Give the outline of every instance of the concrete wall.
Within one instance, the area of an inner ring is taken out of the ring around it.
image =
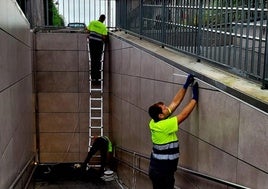
[[[55,163],[78,162],[84,161],[87,153],[89,140],[88,125],[89,127],[89,75],[89,65],[86,38],[88,34],[78,33],[66,33],[41,31],[36,33],[36,63],[36,71],[37,107],[38,110],[37,115],[38,119],[39,141],[40,163]],[[109,110],[108,102],[108,93],[109,85],[104,85],[104,134],[108,136],[109,126],[108,114]],[[105,64],[105,70],[108,70],[108,64]]]
[[[16,1],[10,0],[6,0],[4,1],[0,1],[0,81],[0,188],[8,188],[21,172],[28,162],[32,160],[35,150],[34,146],[35,142],[34,115],[34,99],[32,83],[33,76],[32,71],[32,37],[29,24],[17,6]],[[27,175],[24,181],[25,183],[27,180]]]
[[[231,96],[226,93],[203,82],[199,81],[200,89],[200,99],[198,105],[187,120],[180,125],[180,130],[178,134],[180,142],[180,166],[192,169],[208,175],[250,187],[262,189],[268,188],[268,166],[267,162],[268,146],[268,117],[266,112],[257,109],[245,102]],[[166,50],[162,48],[126,34],[115,34],[110,37],[110,74],[111,92],[110,96],[111,104],[111,119],[114,141],[117,146],[149,156],[152,148],[148,126],[149,118],[147,110],[150,105],[158,101],[169,103],[178,89],[184,84],[186,77],[180,75],[187,75],[179,68],[184,65],[184,70],[193,71],[199,75],[209,71],[213,68],[205,68],[193,59],[182,54]],[[151,188],[151,184],[147,176],[134,171],[124,164],[119,164],[118,175],[129,188]],[[191,177],[179,171],[176,175],[176,186],[183,188],[227,188],[226,186],[208,182],[201,179]],[[131,165],[135,165],[147,171],[149,161],[143,160],[137,163],[130,154],[120,152],[117,156]],[[179,110],[191,99],[191,87],[187,92],[183,104],[178,108]],[[167,64],[169,59],[176,61],[179,66]],[[218,73],[213,71],[213,75],[223,75],[224,73]],[[262,92],[264,97],[268,92]],[[233,78],[228,77],[229,81]]]

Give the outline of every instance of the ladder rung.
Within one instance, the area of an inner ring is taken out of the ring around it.
[[[90,128],[95,129],[100,129],[104,127],[102,126],[90,126]]]
[[[101,102],[103,98],[102,97],[100,98],[90,98],[90,100],[93,100],[91,101],[96,100],[94,101],[101,100]]]
[[[99,78],[95,80],[91,75],[93,70],[92,69],[90,63],[91,63],[90,52],[89,42],[89,38],[87,38],[87,42],[89,66],[88,72],[89,76],[87,79],[88,80],[88,84],[89,90],[88,88],[89,95],[89,99],[88,97],[89,103],[89,127],[88,125],[89,133],[89,138],[90,138],[88,147],[90,151],[91,146],[92,147],[91,143],[93,136],[90,136],[94,133],[100,133],[100,135],[103,135],[103,118],[103,104],[104,100],[103,96],[104,92],[104,75],[103,71],[104,69],[103,65],[104,63],[104,59],[105,45],[103,46],[101,58],[101,65],[102,66],[97,69],[101,72]],[[93,156],[96,157],[98,156]],[[92,163],[95,164],[97,163]]]
[[[98,119],[102,119],[102,117],[91,117],[91,119],[98,120]]]
[[[91,110],[102,110],[102,108],[91,107]]]
[[[90,91],[102,91],[102,88],[91,88]]]

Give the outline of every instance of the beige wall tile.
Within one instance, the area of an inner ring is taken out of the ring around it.
[[[39,132],[42,133],[50,132],[55,133],[62,133],[75,132],[79,132],[80,128],[79,121],[80,121],[79,114],[77,113],[40,113],[38,114],[39,126]]]
[[[268,154],[268,139],[267,135],[268,131],[268,116],[262,112],[258,112],[253,108],[241,103],[241,108],[239,116],[239,136],[238,157],[247,162],[267,172],[268,172],[268,167],[267,158],[263,158]]]
[[[0,67],[1,65],[0,73],[1,77],[0,84],[0,90],[7,88],[11,85],[18,81],[22,78],[27,76],[27,75],[31,74],[31,48],[20,42],[19,42],[13,37],[2,31],[0,31],[1,49],[1,56]]]
[[[59,133],[40,133],[40,149],[41,153],[78,153],[79,151],[79,133],[66,133],[63,132]]]
[[[79,65],[78,52],[76,51],[63,51],[62,49],[58,49],[53,51],[51,51],[44,49],[46,50],[40,50],[36,52],[36,65],[37,71],[78,71]]]
[[[79,108],[79,103],[78,94],[76,93],[39,93],[38,96],[38,104],[39,112],[78,112]]]
[[[72,50],[77,51],[78,47],[78,35],[80,34],[74,33],[46,33],[38,32],[36,35],[36,50],[65,50]]]
[[[238,148],[238,140],[239,118],[240,106],[239,102],[233,99],[228,96],[217,91],[202,91],[202,95],[206,97],[199,100],[201,104],[200,104],[197,109],[201,118],[199,126],[199,137],[210,143],[235,156],[237,156],[238,151],[237,146]],[[206,106],[204,105],[210,103],[213,102],[213,106]],[[216,110],[215,107],[219,107]]]
[[[37,84],[37,88],[38,92],[78,92],[78,72],[37,72],[36,80]]]
[[[90,65],[89,58],[89,54],[87,50],[83,50],[85,51],[80,51],[78,52],[79,60],[79,71],[88,72],[89,70],[89,63]]]
[[[257,169],[249,164],[246,163],[241,161],[238,161],[238,172],[237,177],[238,183],[242,183],[242,184],[247,186],[251,188],[265,188],[267,185],[268,187],[268,175],[264,172]]]
[[[237,160],[235,157],[228,154],[208,144],[201,141],[199,141],[198,148],[198,171],[200,172],[214,177],[221,178],[228,181],[236,183],[237,171]]]
[[[41,152],[40,155],[40,163],[56,163],[54,162],[61,163],[69,163],[78,162],[79,157],[80,153],[45,153]]]

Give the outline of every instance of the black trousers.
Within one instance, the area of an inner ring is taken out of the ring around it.
[[[105,138],[99,137],[95,139],[89,152],[88,153],[88,154],[84,162],[84,166],[85,165],[89,162],[93,155],[94,155],[99,151],[100,151],[101,159],[101,167],[100,171],[103,172],[106,165],[107,154],[108,150],[108,142]]]
[[[101,66],[101,62],[103,47],[103,43],[104,42],[91,39],[89,43],[90,48],[91,66],[91,79],[94,80],[101,79],[101,71],[100,73]]]
[[[151,180],[153,185],[153,189],[174,189],[175,180],[174,176],[174,172],[173,171],[164,173],[153,169],[149,169],[149,176]]]

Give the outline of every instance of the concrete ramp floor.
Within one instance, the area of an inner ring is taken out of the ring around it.
[[[118,182],[115,172],[114,177],[111,181],[104,181],[100,176],[96,169],[91,168],[87,171],[83,171],[79,168],[75,168],[73,164],[56,164],[54,165],[39,165],[36,169],[33,175],[31,185],[35,189],[91,189],[123,189],[123,186]]]

